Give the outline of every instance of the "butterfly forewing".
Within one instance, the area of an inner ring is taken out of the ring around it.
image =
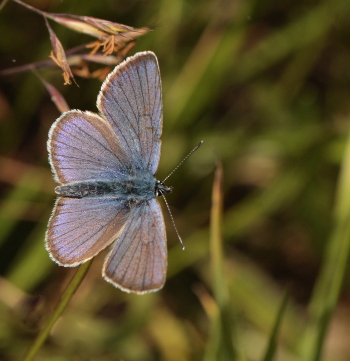
[[[146,201],[132,211],[130,216],[117,242],[107,258],[105,262],[103,273],[107,281],[124,290],[130,292],[143,293],[160,289],[164,284],[166,275],[167,259],[166,237],[165,228],[163,217],[159,202],[155,199],[151,199],[150,201]]]
[[[162,108],[161,81],[157,58],[152,52],[142,52],[133,57],[129,58],[115,69],[107,78],[102,87],[97,103],[98,108],[108,121],[118,136],[124,150],[138,169],[148,170],[154,175],[159,164],[161,142],[160,138],[162,130]]]
[[[130,166],[129,159],[122,150],[114,133],[106,121],[96,114],[89,112],[83,112],[74,110],[65,113],[54,123],[51,129],[48,144],[48,149],[50,158],[50,162],[55,175],[56,180],[62,183],[95,179],[113,179],[118,178],[119,174],[125,169]]]

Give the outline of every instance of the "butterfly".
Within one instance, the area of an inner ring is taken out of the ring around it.
[[[167,264],[167,254],[165,226],[160,204],[155,197],[171,192],[172,188],[159,181],[155,177],[160,158],[162,125],[162,98],[160,73],[156,55],[152,51],[138,53],[122,62],[108,75],[101,88],[97,101],[98,114],[87,111],[72,110],[64,113],[54,122],[50,130],[47,146],[54,179],[60,184],[54,189],[58,196],[46,231],[46,247],[52,259],[60,265],[74,267],[92,258],[108,246],[113,245],[104,262],[102,273],[106,280],[125,292],[145,293],[161,289],[165,283]]]

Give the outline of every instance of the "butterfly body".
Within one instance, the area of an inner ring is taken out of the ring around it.
[[[123,175],[117,178],[119,180],[99,180],[79,181],[56,187],[55,191],[58,195],[72,198],[95,197],[115,197],[115,198],[138,202],[145,200],[149,200],[161,194],[163,189],[163,193],[170,193],[170,188],[166,187],[159,190],[158,188],[161,187],[161,182],[157,181],[153,175],[146,171],[142,171],[132,175]]]

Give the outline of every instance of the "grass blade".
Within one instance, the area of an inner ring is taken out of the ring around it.
[[[236,350],[233,341],[233,323],[232,316],[230,311],[229,298],[227,283],[224,276],[224,262],[221,231],[222,215],[222,168],[220,163],[216,170],[212,194],[211,222],[210,229],[211,230],[210,241],[211,262],[213,281],[213,290],[214,296],[217,306],[217,311],[212,320],[211,338],[204,360],[222,360],[233,361],[237,359]]]
[[[77,271],[64,292],[49,321],[46,325],[40,332],[37,336],[33,343],[29,348],[24,356],[23,361],[32,361],[39,350],[41,346],[45,341],[49,334],[52,328],[67,306],[69,302],[80,285],[88,271],[93,260],[90,260],[80,265]]]
[[[301,345],[301,360],[314,361],[320,360],[326,336],[330,321],[338,300],[344,278],[349,257],[350,243],[350,142],[350,133],[349,133],[345,152],[342,164],[337,188],[337,192],[334,216],[334,224],[333,229],[325,255],[324,263],[315,287],[309,309],[309,319]]]
[[[277,345],[278,342],[277,337],[278,337],[281,326],[282,320],[286,310],[289,298],[289,289],[287,289],[282,300],[282,302],[279,310],[277,316],[273,329],[271,333],[263,361],[271,361],[273,360],[276,353]]]

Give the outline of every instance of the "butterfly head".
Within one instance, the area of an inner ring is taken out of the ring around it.
[[[166,186],[163,182],[157,180],[156,183],[155,190],[155,194],[156,196],[160,196],[166,193],[171,193],[173,188],[171,187]]]

